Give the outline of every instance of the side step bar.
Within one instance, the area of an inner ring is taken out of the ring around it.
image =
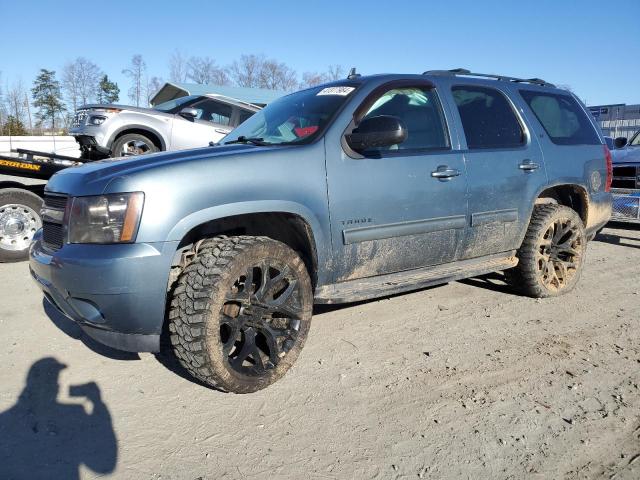
[[[315,293],[315,302],[327,304],[336,303],[348,303],[420,289],[429,286],[448,283],[449,282],[515,267],[518,262],[514,251],[503,254],[495,255],[406,271],[395,273],[346,281],[319,287]]]

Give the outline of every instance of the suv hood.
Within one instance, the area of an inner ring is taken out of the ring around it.
[[[156,115],[163,115],[174,116],[166,112],[159,111],[152,108],[137,107],[128,105],[116,104],[87,104],[78,108],[78,110],[89,109],[87,110],[106,109],[116,109],[124,111],[131,111],[140,113],[144,113]]]
[[[249,157],[271,152],[275,149],[280,152],[291,147],[263,147],[251,145],[230,145],[226,146],[209,147],[171,152],[164,152],[128,158],[125,157],[92,162],[62,170],[51,177],[44,190],[50,192],[56,192],[79,196],[84,195],[95,195],[103,193],[111,181],[117,178],[125,178],[147,176],[152,177],[156,172],[171,170],[179,166],[180,172],[191,171],[196,175],[202,171],[210,170],[212,161],[230,160],[232,156],[234,161],[241,161]]]
[[[640,163],[640,147],[632,146],[634,147],[628,147],[628,146],[621,149],[615,149],[611,151],[612,155],[612,159],[613,163]]]

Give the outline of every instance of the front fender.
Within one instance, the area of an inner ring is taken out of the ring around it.
[[[167,237],[167,241],[181,241],[188,232],[197,227],[208,222],[238,215],[264,213],[286,213],[299,216],[309,225],[313,233],[313,239],[317,257],[318,265],[326,265],[329,253],[325,248],[330,243],[324,232],[320,220],[310,209],[299,203],[282,200],[264,200],[260,201],[248,201],[219,205],[203,209],[192,213],[182,219],[171,228]]]

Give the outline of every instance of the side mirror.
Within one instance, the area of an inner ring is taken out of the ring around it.
[[[349,134],[345,136],[346,141],[351,148],[357,152],[361,152],[371,148],[384,147],[402,143],[407,139],[407,129],[403,122],[397,117],[384,115],[363,119],[358,126]]]
[[[184,108],[178,113],[183,117],[192,120],[196,118],[197,117],[199,112],[196,109],[192,108]]]
[[[614,141],[614,145],[616,149],[623,148],[627,143],[627,138],[625,137],[616,137]]]

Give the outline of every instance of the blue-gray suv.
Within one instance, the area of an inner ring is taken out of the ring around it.
[[[508,282],[525,295],[550,298],[573,289],[585,262],[587,243],[611,216],[611,157],[600,132],[577,97],[542,80],[478,74],[459,69],[412,75],[361,76],[352,71],[348,78],[287,95],[258,112],[212,147],[94,163],[63,170],[48,181],[42,213],[43,225],[30,249],[30,270],[49,302],[101,343],[127,351],[158,351],[162,332],[167,331],[177,358],[198,380],[221,390],[244,393],[264,388],[284,375],[298,357],[308,334],[314,303],[353,302],[502,270]]]

